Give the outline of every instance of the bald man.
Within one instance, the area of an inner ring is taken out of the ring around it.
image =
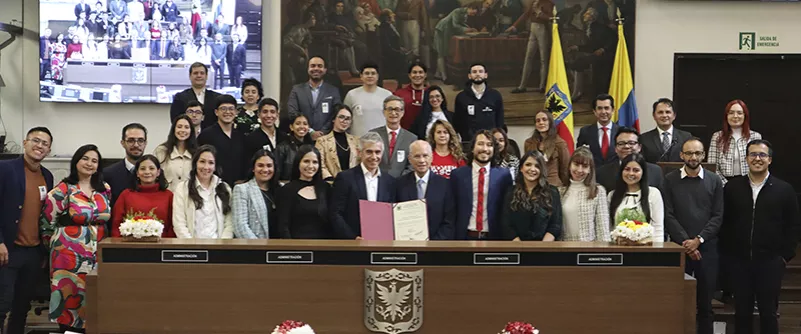
[[[406,174],[397,179],[397,201],[401,202],[422,199],[426,201],[429,235],[429,240],[454,240],[454,228],[455,206],[448,180],[434,173],[430,169],[433,158],[432,148],[428,142],[421,140],[416,140],[409,147],[408,161],[414,172]]]

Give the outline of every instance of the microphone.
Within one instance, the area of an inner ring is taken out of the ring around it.
[[[658,161],[662,162],[664,157],[668,154],[674,145],[677,144],[677,140],[674,135],[674,137],[671,142],[667,149],[664,151],[657,161]]]

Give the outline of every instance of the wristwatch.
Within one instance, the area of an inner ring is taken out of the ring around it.
[[[697,237],[699,240],[702,245],[704,242],[704,238],[699,235]]]

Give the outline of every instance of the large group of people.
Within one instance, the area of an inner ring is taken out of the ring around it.
[[[49,252],[51,290],[50,315],[65,330],[82,331],[85,278],[97,262],[97,242],[108,236],[121,236],[120,225],[130,213],[147,213],[164,222],[163,238],[206,239],[362,239],[360,200],[394,203],[425,198],[430,240],[588,241],[610,242],[610,230],[633,211],[655,227],[655,241],[682,244],[688,257],[686,271],[698,278],[698,333],[712,333],[711,294],[717,290],[718,262],[736,297],[737,328],[750,328],[754,300],[760,309],[762,333],[777,333],[776,310],[783,266],[793,258],[801,229],[798,205],[792,186],[770,173],[772,145],[749,127],[750,115],[745,103],[736,99],[725,107],[722,130],[714,134],[710,145],[673,126],[676,115],[671,99],[660,99],[652,105],[656,128],[643,134],[612,122],[615,100],[608,94],[597,95],[591,106],[598,122],[581,128],[574,153],[556,133],[553,115],[547,111],[534,112],[535,128],[522,153],[504,131],[502,95],[486,86],[487,68],[479,63],[470,68],[468,86],[456,99],[455,111],[448,110],[442,88],[425,86],[426,65],[414,62],[408,71],[412,83],[393,94],[376,86],[378,66],[368,63],[360,69],[365,86],[350,92],[342,104],[337,91],[327,88],[320,75],[326,64],[320,56],[308,61],[309,82],[294,87],[288,101],[288,132],[279,127],[279,104],[265,96],[258,80],[243,81],[243,106],[231,95],[221,95],[206,88],[208,66],[195,62],[188,73],[192,87],[176,95],[170,111],[172,126],[165,141],[147,155],[148,130],[138,122],[126,125],[120,133],[124,159],[103,169],[100,150],[92,144],[81,146],[71,158],[69,176],[59,182],[42,164],[54,140],[48,128],[34,127],[26,134],[22,158],[0,162],[0,195],[3,199],[0,223],[1,317],[10,312],[9,332],[16,332],[24,325],[38,270]],[[669,161],[682,162],[684,166],[665,175],[655,163]],[[717,169],[713,172],[701,166],[706,157]],[[420,107],[409,122],[407,110]]]

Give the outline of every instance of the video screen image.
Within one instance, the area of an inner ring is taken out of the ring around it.
[[[261,36],[262,0],[39,0],[40,42],[39,54],[40,100],[62,102],[139,103],[171,103],[175,94],[189,87],[189,66],[195,62],[201,62],[209,67],[207,84],[209,89],[239,97],[241,83],[246,78],[261,79]]]

